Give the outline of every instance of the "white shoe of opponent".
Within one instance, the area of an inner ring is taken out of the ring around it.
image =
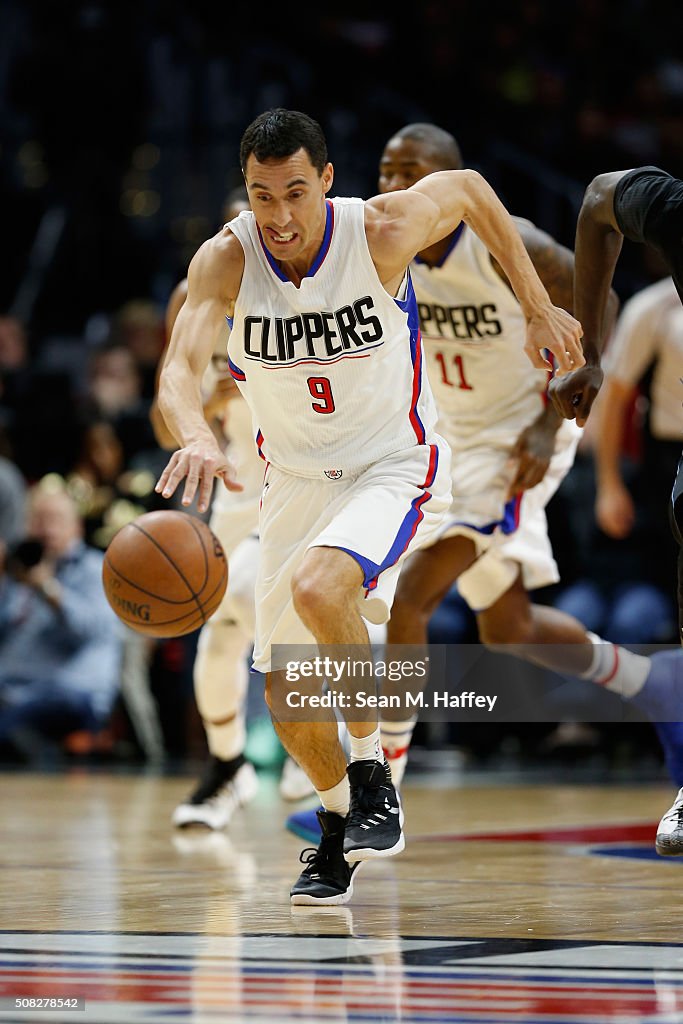
[[[237,808],[246,804],[255,796],[258,789],[258,779],[252,764],[241,757],[231,762],[224,762],[216,757],[212,757],[199,784],[189,798],[176,807],[172,816],[173,825],[180,828],[197,825],[217,830],[225,828]]]
[[[282,798],[288,801],[297,801],[309,796],[315,792],[314,786],[304,771],[291,757],[287,757],[283,765],[279,786],[279,791]]]
[[[675,856],[683,854],[683,788],[681,788],[672,806],[662,818],[659,824],[656,837],[656,850],[658,854],[665,856]]]

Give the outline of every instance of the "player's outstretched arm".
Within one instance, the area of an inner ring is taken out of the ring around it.
[[[548,392],[558,412],[566,418],[575,418],[580,426],[585,423],[603,379],[600,361],[604,341],[609,329],[612,279],[623,241],[614,213],[614,195],[617,184],[626,171],[599,174],[591,183],[585,193],[577,224],[575,252],[574,310],[582,325],[585,367],[552,383]]]
[[[412,250],[408,258],[452,232],[461,221],[465,221],[479,237],[502,268],[519,302],[527,321],[527,338],[526,351],[534,365],[545,368],[549,365],[541,353],[546,348],[555,355],[558,368],[563,373],[584,363],[580,344],[581,328],[571,315],[561,308],[554,306],[533,265],[512,218],[491,187],[480,174],[471,170],[456,171],[441,171],[427,176],[407,190],[376,198],[384,200],[386,212],[395,225],[400,219],[400,210],[407,222],[404,237],[394,237],[394,252],[405,251],[405,244],[409,239]],[[432,200],[432,211],[424,203],[424,199]]]
[[[169,498],[184,479],[183,504],[189,505],[198,493],[198,510],[206,511],[210,502],[214,477],[219,476],[230,490],[243,489],[234,479],[233,468],[221,450],[204,416],[200,387],[202,378],[215,347],[216,338],[223,327],[225,314],[231,310],[239,288],[243,266],[243,250],[232,234],[221,233],[201,246],[189,268],[187,298],[177,316],[159,380],[158,402],[160,411],[171,433],[183,446],[172,455],[156,486],[156,490]]]

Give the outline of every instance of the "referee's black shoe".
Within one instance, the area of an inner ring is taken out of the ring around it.
[[[346,822],[343,851],[346,861],[351,864],[367,860],[391,856],[404,850],[405,841],[402,829],[404,819],[400,798],[391,780],[391,771],[386,761],[360,760],[351,762],[347,768],[350,787],[350,810]]]
[[[347,903],[352,896],[354,876],[359,865],[346,863],[343,850],[345,818],[335,813],[319,810],[317,814],[322,833],[318,848],[305,848],[300,855],[300,859],[306,866],[292,888],[290,895],[292,905],[337,905]]]

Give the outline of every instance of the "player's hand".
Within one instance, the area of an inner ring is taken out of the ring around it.
[[[554,355],[558,373],[563,374],[582,366],[585,362],[581,343],[582,333],[581,325],[569,313],[557,306],[550,305],[537,311],[527,319],[527,332],[525,351],[533,365],[541,369],[553,369],[543,354],[543,350],[547,349]]]
[[[566,419],[576,419],[578,426],[584,426],[594,401],[601,387],[604,375],[602,370],[599,366],[592,364],[583,366],[563,376],[555,376],[549,383],[548,394],[557,412]]]
[[[516,462],[515,475],[508,492],[508,500],[521,491],[527,490],[537,485],[545,476],[553,454],[557,429],[548,424],[544,416],[521,432],[510,457]]]
[[[184,478],[185,484],[181,503],[188,507],[198,494],[198,510],[203,513],[208,510],[213,489],[214,477],[220,477],[228,490],[235,491],[242,491],[243,487],[235,478],[234,466],[221,451],[216,442],[207,438],[193,442],[173,453],[154,489],[165,498],[171,497]]]
[[[631,533],[635,520],[635,509],[632,497],[621,481],[616,481],[607,486],[601,486],[598,492],[595,508],[596,519],[603,532],[616,539],[623,539]]]

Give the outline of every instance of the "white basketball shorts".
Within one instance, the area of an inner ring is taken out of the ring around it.
[[[557,582],[559,575],[549,538],[545,508],[573,464],[577,445],[582,433],[573,421],[565,421],[558,430],[554,453],[544,479],[535,487],[507,500],[507,493],[516,466],[510,457],[511,447],[473,447],[455,455],[453,461],[453,503],[438,538],[461,534],[474,540],[479,556],[476,562],[458,578],[458,590],[474,611],[482,611],[494,604],[512,585],[521,569],[525,589],[531,590]]]
[[[316,642],[294,611],[290,583],[308,549],[322,546],[343,549],[358,562],[363,572],[363,581],[358,591],[358,607],[364,618],[377,625],[388,620],[400,568],[408,554],[434,540],[451,502],[450,450],[441,437],[432,436],[430,443],[389,455],[353,477],[334,480],[306,479],[282,472],[271,465],[266,472],[261,507],[260,534],[261,547],[256,599],[256,632],[253,667],[260,672],[269,672],[271,644],[308,644]]]

